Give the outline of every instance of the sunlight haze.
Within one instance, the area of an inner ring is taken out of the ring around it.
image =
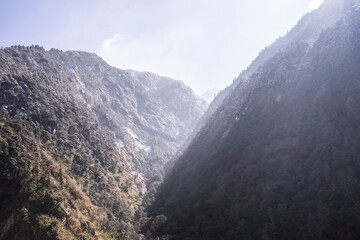
[[[111,0],[101,1],[97,0],[85,1],[47,1],[43,0],[29,1],[14,0],[16,1],[2,1],[0,32],[1,36],[0,45],[5,47],[17,44],[26,45],[37,44],[43,46],[47,49],[56,48],[63,50],[82,50],[96,53],[111,65],[123,69],[131,69],[141,71],[148,71],[179,80],[183,81],[199,94],[214,88],[223,88],[231,83],[242,70],[246,68],[261,50],[291,29],[303,15],[319,6],[322,0],[247,0],[243,1],[233,0],[224,1],[216,0],[202,0],[192,1],[188,0],[152,1],[138,0],[134,1],[126,0],[117,1]]]

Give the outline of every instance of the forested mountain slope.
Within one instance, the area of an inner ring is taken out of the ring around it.
[[[294,43],[301,41],[305,41],[314,42],[321,32],[324,29],[334,24],[341,17],[353,0],[346,1],[340,0],[327,0],[317,9],[307,14],[284,36],[279,38],[269,46],[262,50],[259,54],[247,68],[241,72],[239,76],[233,80],[232,84],[221,91],[212,102],[199,123],[199,125],[204,124],[210,115],[215,112],[217,108],[221,105],[223,101],[236,86],[243,80],[248,78],[252,74],[266,61],[279,52],[289,48]]]
[[[151,210],[153,214],[164,214],[168,219],[158,234],[170,234],[175,239],[347,239],[360,239],[360,138],[360,3],[345,1],[347,8],[340,20],[330,27],[323,30],[315,42],[299,41],[271,58],[245,81],[241,81],[207,122],[181,157],[160,188],[154,205]]]
[[[95,54],[72,51],[64,52],[54,49],[47,51],[38,46],[28,47],[16,46],[0,50],[0,104],[1,110],[0,133],[0,212],[0,239],[25,239],[27,235],[32,239],[136,239],[140,236],[134,230],[135,219],[142,216],[141,206],[145,195],[149,201],[164,173],[164,167],[184,142],[193,125],[205,109],[206,104],[198,99],[191,89],[173,80],[166,78],[169,83],[175,83],[172,97],[184,99],[183,104],[188,107],[188,114],[193,121],[189,123],[179,116],[176,107],[172,108],[168,107],[161,98],[156,96],[147,89],[147,85],[132,75],[141,73],[124,71],[111,67]],[[156,79],[164,79],[156,75]]]

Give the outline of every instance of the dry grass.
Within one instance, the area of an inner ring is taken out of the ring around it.
[[[61,224],[59,230],[59,235],[60,239],[76,239],[85,234],[89,238],[103,240],[103,234],[96,226],[107,221],[107,217],[104,211],[100,208],[94,205],[86,194],[82,190],[75,180],[68,175],[66,171],[62,171],[62,175],[64,184],[60,191],[62,196],[72,201],[67,201],[60,206],[66,217]],[[61,186],[58,180],[60,175],[60,164],[56,161],[46,152],[42,150],[42,159],[50,166],[53,184],[56,186]],[[95,230],[95,236],[84,233],[81,229],[81,222],[90,222]],[[72,237],[68,237],[70,233]]]

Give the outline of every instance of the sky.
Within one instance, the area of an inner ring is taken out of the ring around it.
[[[80,50],[96,53],[111,65],[123,69],[131,69],[141,71],[148,71],[182,81],[189,86],[198,94],[214,88],[221,89],[228,85],[247,67],[260,51],[291,29],[303,15],[319,6],[324,0],[134,0],[0,0],[0,46],[7,47],[13,45],[41,45],[46,49],[55,48],[63,50]]]

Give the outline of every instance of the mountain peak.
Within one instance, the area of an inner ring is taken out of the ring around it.
[[[220,89],[216,88],[212,89],[211,89],[204,92],[201,96],[201,98],[205,100],[209,105],[212,101],[220,91]]]

